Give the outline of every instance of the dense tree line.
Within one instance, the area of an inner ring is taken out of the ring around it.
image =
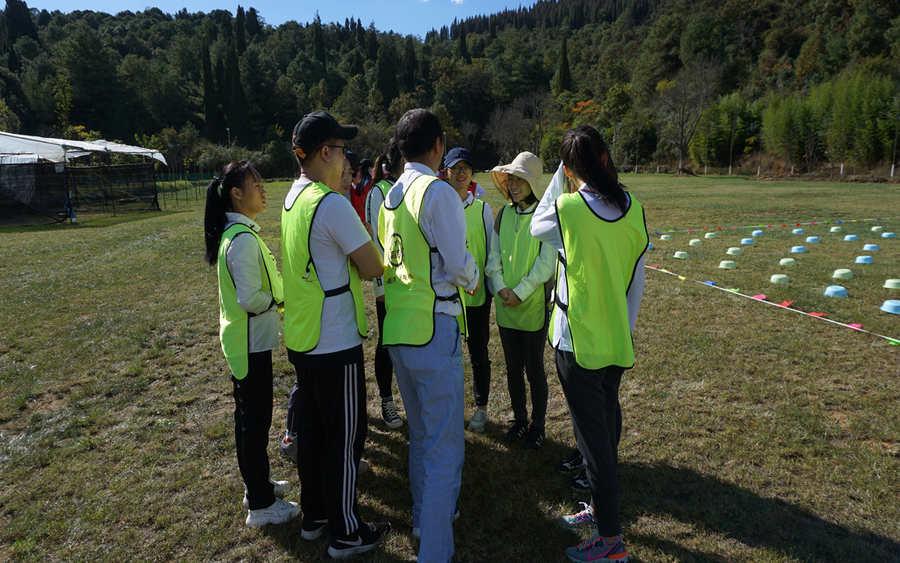
[[[892,0],[725,0],[542,0],[530,7],[459,20],[419,36],[402,36],[349,16],[342,22],[268,25],[254,8],[168,15],[155,8],[135,13],[62,12],[30,9],[23,0],[8,0],[0,18],[0,129],[32,134],[74,137],[100,137],[147,144],[166,150],[180,167],[212,166],[240,151],[262,160],[269,176],[293,172],[286,136],[299,117],[315,108],[327,108],[340,119],[361,126],[357,148],[368,157],[383,148],[398,117],[410,107],[429,107],[443,119],[451,143],[470,146],[485,169],[527,147],[553,165],[561,133],[574,124],[591,123],[603,130],[621,165],[736,166],[817,171],[895,163],[900,107],[900,4]]]

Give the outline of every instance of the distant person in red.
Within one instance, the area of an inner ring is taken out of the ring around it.
[[[373,185],[371,172],[375,166],[369,159],[362,159],[354,171],[354,182],[350,191],[350,201],[359,216],[361,221],[365,223],[365,204],[366,198]]]

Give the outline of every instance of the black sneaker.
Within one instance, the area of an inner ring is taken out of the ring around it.
[[[304,516],[301,532],[302,539],[309,541],[313,541],[321,537],[328,523],[328,519],[314,520],[308,520]]]
[[[545,432],[543,428],[537,428],[532,425],[531,427],[523,439],[522,448],[528,450],[538,450],[541,446],[545,437]]]
[[[392,528],[390,522],[380,522],[378,523],[368,523],[364,524],[353,534],[347,537],[338,539],[333,537],[330,541],[330,545],[327,551],[332,558],[339,559],[349,557],[356,554],[366,552],[372,550],[377,540],[383,535],[391,531]]]
[[[511,443],[515,441],[524,435],[528,428],[527,423],[520,422],[515,420],[512,425],[503,438],[505,443]]]
[[[584,458],[578,449],[575,449],[571,455],[565,459],[556,463],[555,467],[558,472],[565,474],[580,470],[584,467]]]
[[[569,483],[572,490],[577,493],[585,493],[590,491],[589,484],[586,475],[586,471],[582,470],[579,474],[570,478]]]

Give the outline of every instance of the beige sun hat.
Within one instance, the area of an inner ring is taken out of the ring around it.
[[[491,170],[491,176],[495,185],[504,197],[509,199],[509,192],[505,182],[510,174],[526,180],[529,184],[536,198],[540,201],[545,190],[540,181],[543,170],[543,166],[541,160],[534,154],[526,151],[519,154],[510,164],[498,166]]]

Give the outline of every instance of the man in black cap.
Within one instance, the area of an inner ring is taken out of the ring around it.
[[[356,494],[357,473],[366,435],[365,387],[362,342],[368,332],[360,278],[370,279],[383,274],[380,254],[351,205],[342,195],[341,179],[346,158],[346,142],[357,136],[356,126],[342,126],[326,111],[316,111],[305,116],[294,129],[292,143],[302,171],[287,195],[282,214],[282,259],[285,294],[285,340],[288,356],[297,373],[299,431],[297,437],[303,520],[301,538],[315,541],[328,526],[330,533],[329,556],[341,558],[372,549],[377,539],[392,528],[389,523],[365,524],[359,517]]]

